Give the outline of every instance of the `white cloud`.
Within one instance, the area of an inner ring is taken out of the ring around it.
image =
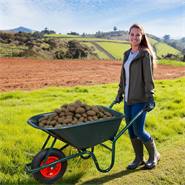
[[[117,26],[121,30],[127,30],[132,23],[138,22],[144,25],[146,29],[146,32],[162,36],[168,32],[172,35],[176,36],[185,34],[185,12],[180,16],[169,16],[176,7],[184,7],[185,3],[184,0],[157,0],[153,1],[147,0],[107,0],[0,0],[0,29],[8,29],[20,26],[24,26],[32,29],[41,30],[47,27],[61,33],[64,33],[72,31],[91,33],[95,32],[99,30],[104,31],[108,31],[112,30],[113,26]],[[164,15],[164,11],[168,16]]]

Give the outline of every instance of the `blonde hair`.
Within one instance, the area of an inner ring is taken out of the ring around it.
[[[156,63],[156,55],[151,45],[145,32],[144,31],[143,27],[141,25],[137,24],[133,24],[130,28],[129,31],[129,35],[130,33],[132,28],[137,28],[141,31],[142,35],[141,43],[140,44],[140,48],[143,49],[147,49],[151,55],[153,59],[153,64],[155,67]]]

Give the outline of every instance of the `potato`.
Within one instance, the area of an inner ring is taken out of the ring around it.
[[[83,103],[79,100],[77,100],[73,103],[76,105],[81,105]]]
[[[73,116],[75,114],[71,112],[66,112],[66,115],[69,116]]]
[[[96,112],[95,112],[91,110],[90,110],[88,111],[87,112],[88,117],[89,116],[93,116],[96,115]]]
[[[82,122],[84,121],[84,118],[82,117],[77,121]]]
[[[58,121],[58,116],[54,116],[56,117],[53,117],[53,121],[54,120]]]
[[[65,115],[65,114],[66,113],[62,112],[58,115],[61,117]]]
[[[87,119],[88,121],[92,121],[94,119],[92,117],[88,116]]]
[[[63,124],[68,124],[70,120],[66,119],[63,119]]]
[[[81,115],[85,118],[89,117],[88,116],[86,113],[84,113]]]
[[[46,117],[41,117],[39,120],[40,123],[41,121],[46,120]]]
[[[94,112],[98,113],[99,111],[99,110],[97,106],[93,106],[92,109]]]
[[[55,113],[60,114],[61,110],[62,109],[55,109],[54,111]]]
[[[62,110],[63,108],[66,109],[68,105],[69,104],[63,104],[61,107]]]
[[[81,116],[80,114],[75,114],[75,117],[79,119]]]
[[[78,100],[73,103],[67,104],[62,105],[60,108],[56,108],[52,114],[45,116],[40,118],[39,121],[38,125],[42,127],[53,128],[62,128],[62,125],[67,125],[76,124],[89,121],[95,121],[99,119],[111,118],[112,116],[112,114],[105,110],[104,109],[103,107],[99,106],[91,106],[81,102],[82,101]]]
[[[42,127],[46,124],[44,124],[42,123],[44,122],[39,122],[39,126]]]
[[[81,107],[79,107],[74,111],[77,113],[81,114],[85,112],[85,109]]]
[[[50,125],[55,126],[57,122],[54,120],[50,122]]]
[[[56,124],[55,127],[57,129],[62,128],[62,124]]]
[[[71,123],[74,124],[76,124],[78,121],[79,120],[75,117],[73,117],[73,119]]]
[[[98,119],[97,116],[93,116],[93,119],[96,120]]]
[[[69,105],[67,109],[71,112],[75,112],[75,108],[76,110],[75,106],[71,105],[70,106]]]
[[[87,105],[82,106],[84,107],[86,111],[91,110],[91,106]]]

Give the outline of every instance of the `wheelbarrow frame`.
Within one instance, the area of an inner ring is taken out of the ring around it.
[[[49,164],[45,164],[37,168],[33,169],[31,167],[31,163],[26,164],[25,167],[25,171],[30,174],[35,173],[45,168],[53,166],[57,164],[58,163],[66,161],[80,156],[81,158],[86,159],[90,157],[92,158],[96,167],[98,171],[105,173],[110,171],[113,168],[115,160],[115,150],[116,142],[134,122],[134,121],[146,111],[146,108],[145,108],[141,110],[119,133],[115,135],[113,139],[112,139],[108,141],[111,141],[112,147],[110,147],[102,143],[100,143],[96,145],[95,146],[100,145],[106,149],[112,152],[111,161],[110,165],[107,168],[103,169],[100,166],[96,157],[94,153],[94,145],[93,147],[89,147],[91,148],[91,151],[88,151],[89,148],[86,149],[78,149],[77,147],[78,152],[60,159],[53,162]],[[50,152],[53,148],[57,140],[57,139],[61,141],[61,138],[60,138],[54,134],[45,129],[46,130],[42,129],[49,134],[45,141],[41,149],[41,151],[45,149],[48,143],[51,138],[51,136],[54,138],[52,143],[45,156],[43,161],[45,162],[50,154]],[[71,145],[67,143],[62,147],[60,149],[61,151]],[[112,108],[116,103],[117,102],[113,101],[109,108]],[[122,119],[126,116],[122,115]],[[87,155],[86,157],[83,155]]]

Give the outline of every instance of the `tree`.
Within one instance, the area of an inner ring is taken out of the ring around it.
[[[72,31],[69,33],[66,34],[68,35],[79,35],[79,33]]]
[[[170,40],[170,35],[168,34],[166,35],[164,35],[163,38],[164,41],[167,42]]]
[[[182,50],[183,58],[184,63],[185,61],[185,49]]]
[[[45,26],[44,30],[41,31],[41,34],[55,34],[56,32],[52,30],[50,30],[46,27]]]
[[[114,31],[117,31],[117,27],[115,25],[113,28]]]

